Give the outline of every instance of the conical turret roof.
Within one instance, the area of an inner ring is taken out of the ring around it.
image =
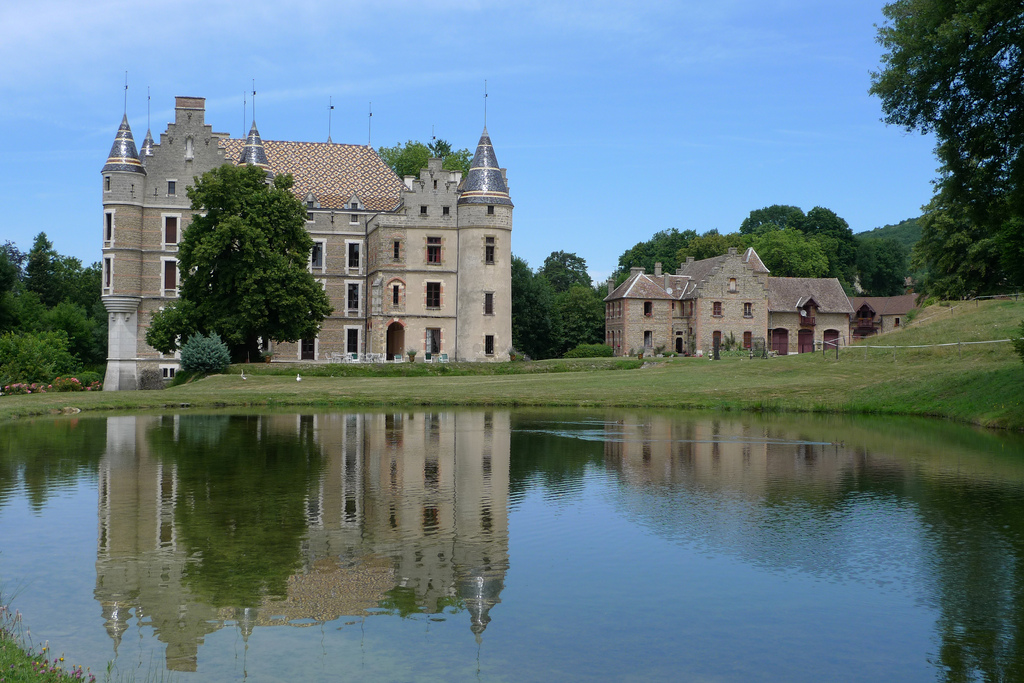
[[[103,172],[116,171],[136,172],[142,174],[146,173],[139,158],[129,124],[125,114],[118,130],[107,161],[102,170]]]
[[[254,165],[260,167],[269,172],[270,168],[261,137],[258,131],[255,121],[253,121],[248,136],[239,156],[238,165]]]
[[[457,203],[461,204],[486,204],[493,205],[497,204],[512,205],[505,180],[496,159],[488,132],[485,126],[469,171],[463,184],[463,191]]]
[[[147,129],[147,132],[140,150],[140,155],[142,158],[154,155],[152,149],[155,144],[151,133],[151,130]]]

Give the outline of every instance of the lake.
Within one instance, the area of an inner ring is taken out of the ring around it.
[[[1024,679],[1024,438],[935,421],[722,413],[531,410],[415,410],[380,412],[122,415],[21,420],[0,424],[0,590],[24,616],[29,639],[102,676],[110,665],[114,680],[242,681],[335,680],[488,680],[906,681]]]

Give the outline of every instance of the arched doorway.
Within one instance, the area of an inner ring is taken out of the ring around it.
[[[386,338],[386,355],[388,360],[392,360],[403,355],[405,344],[405,334],[404,325],[397,321],[392,323],[387,327]]]
[[[772,330],[771,339],[771,348],[779,355],[787,355],[789,346],[788,337],[788,330],[785,328],[777,328]]]
[[[812,330],[806,329],[801,329],[798,333],[798,353],[813,353],[814,349],[814,334]]]
[[[823,339],[825,350],[833,350],[838,346],[840,334],[838,330],[832,329],[826,329],[823,334]]]

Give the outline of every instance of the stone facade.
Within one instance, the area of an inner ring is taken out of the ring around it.
[[[262,140],[254,122],[247,139],[233,139],[206,124],[204,98],[177,97],[174,120],[155,142],[149,132],[138,151],[125,116],[103,171],[103,299],[109,314],[107,390],[136,389],[141,371],[153,370],[169,380],[179,365],[175,355],[162,355],[144,342],[152,315],[178,297],[177,247],[193,215],[185,190],[202,174],[226,163],[257,164],[271,173],[291,173],[295,179],[294,192],[307,206],[307,229],[315,243],[308,268],[323,285],[334,309],[316,338],[290,343],[266,342],[275,361],[321,361],[347,353],[374,354],[395,358],[415,349],[419,360],[428,352],[446,354],[451,360],[507,361],[511,344],[511,236],[513,211],[504,169],[499,168],[485,128],[469,174],[441,169],[441,160],[431,160],[419,177],[398,178],[369,146]]]
[[[766,344],[777,342],[773,348],[782,355],[820,347],[823,342],[846,344],[850,305],[836,279],[772,278],[754,250],[748,248],[743,254],[731,248],[726,255],[698,261],[689,258],[673,275],[663,274],[658,263],[653,275],[646,274],[643,268],[634,268],[629,278],[615,289],[610,282],[606,305],[606,341],[618,355],[642,352],[710,353],[716,344],[749,348],[759,340]]]

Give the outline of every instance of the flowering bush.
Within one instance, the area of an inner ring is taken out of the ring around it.
[[[63,377],[59,376],[55,378],[50,386],[55,391],[62,392],[83,391],[87,388],[75,377]]]
[[[33,383],[29,384],[23,383],[13,383],[3,387],[2,395],[17,395],[45,393],[53,387],[43,383]]]
[[[86,385],[77,378],[73,377],[58,377],[51,383],[11,383],[0,388],[0,396],[35,394],[51,392],[87,391],[101,391],[102,383],[96,380]]]

